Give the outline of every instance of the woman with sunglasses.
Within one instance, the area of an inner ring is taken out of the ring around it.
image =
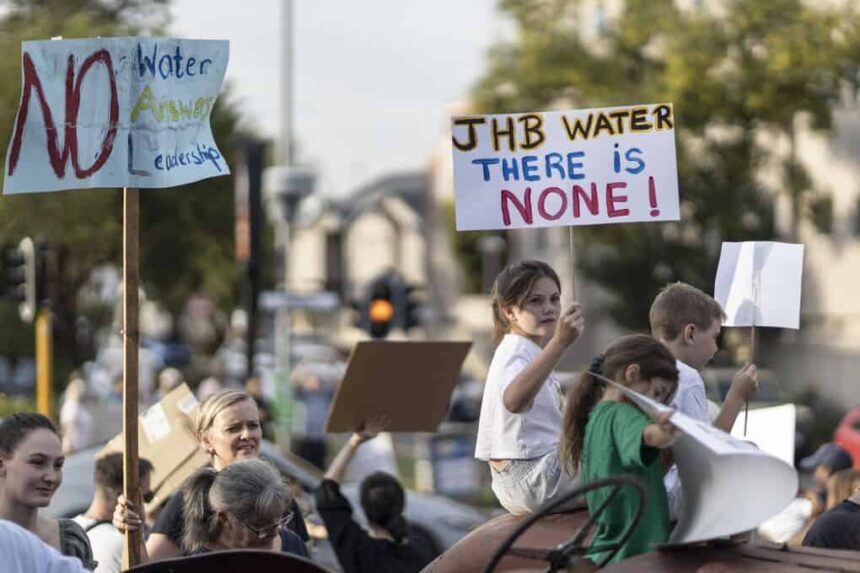
[[[228,390],[210,396],[199,405],[196,421],[196,434],[201,446],[210,457],[210,468],[216,472],[222,471],[237,461],[258,458],[262,434],[259,411],[256,402],[248,393]],[[146,547],[150,560],[159,560],[177,557],[183,554],[183,534],[186,522],[184,515],[186,503],[184,492],[179,490],[167,503],[159,515],[146,543]],[[140,526],[140,517],[121,495],[114,516],[114,525],[122,532],[126,526],[136,528]],[[308,538],[303,517],[296,503],[292,500],[286,512],[294,514],[288,525],[305,542]]]
[[[54,494],[62,482],[64,457],[57,429],[47,417],[37,413],[17,413],[6,417],[0,424],[0,520],[8,520],[33,533],[45,543],[65,555],[79,558],[85,568],[92,569],[96,566],[87,536],[82,527],[70,519],[55,519],[40,514],[39,510],[49,505]]]

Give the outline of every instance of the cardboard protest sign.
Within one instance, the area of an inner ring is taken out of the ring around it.
[[[669,421],[685,434],[671,447],[681,480],[683,498],[678,522],[669,539],[669,544],[684,544],[733,535],[756,527],[768,518],[783,510],[794,497],[798,486],[797,474],[792,466],[750,443],[738,439],[712,426],[675,411]],[[619,389],[645,412],[651,416],[659,412],[672,411],[668,407],[601,376],[601,380]]]
[[[447,411],[451,394],[457,383],[460,370],[472,342],[438,341],[361,341],[354,348],[345,374],[335,394],[326,428],[327,433],[356,431],[367,418],[376,415],[385,415],[392,419],[387,431],[435,432]]]
[[[804,245],[775,242],[723,242],[715,283],[714,298],[721,304],[727,316],[724,325],[729,327],[760,326],[799,329]]]
[[[165,38],[104,38],[96,39],[22,42],[22,96],[6,159],[4,194],[101,187],[168,188],[230,172],[213,138],[208,121],[225,74],[229,52],[228,41],[184,40]]]
[[[670,103],[554,112],[458,117],[452,118],[452,128],[456,205],[456,225],[458,231],[676,220],[680,218],[676,164],[673,109]]]
[[[139,457],[148,459],[153,465],[151,484],[155,497],[148,507],[157,507],[194,471],[209,462],[209,458],[200,447],[194,431],[194,425],[198,408],[198,401],[187,385],[183,383],[150,408],[140,416]],[[119,434],[110,441],[96,457],[100,457],[109,453],[122,452],[124,444],[124,434]]]

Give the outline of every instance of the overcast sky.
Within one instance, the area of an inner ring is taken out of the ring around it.
[[[495,0],[294,0],[294,118],[299,160],[319,169],[323,193],[347,193],[374,177],[392,170],[425,167],[445,124],[447,105],[461,99],[484,69],[487,48],[501,37],[504,27],[495,14]],[[247,119],[264,135],[277,138],[280,128],[281,0],[214,1],[210,0],[174,0],[172,33],[185,38],[230,39],[230,60],[227,77],[232,79]]]

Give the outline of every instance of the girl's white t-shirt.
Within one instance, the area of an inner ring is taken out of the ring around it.
[[[559,446],[563,406],[561,388],[554,372],[550,374],[536,396],[530,409],[520,413],[512,413],[503,405],[503,394],[506,388],[521,371],[537,357],[541,348],[530,339],[516,334],[507,334],[498,346],[492,360],[485,385],[478,428],[475,456],[479,460],[502,459],[529,459],[541,457]]]

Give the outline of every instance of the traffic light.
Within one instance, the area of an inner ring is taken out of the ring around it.
[[[375,280],[371,285],[370,294],[367,306],[367,316],[368,332],[372,338],[381,339],[386,337],[390,331],[395,314],[392,286],[386,275]]]
[[[404,315],[402,320],[402,324],[405,331],[422,325],[423,319],[422,315],[424,306],[422,301],[417,296],[419,288],[414,285],[405,285],[403,289],[404,302],[403,306],[404,310]]]
[[[39,265],[36,249],[33,240],[26,236],[17,246],[5,246],[3,255],[4,267],[5,295],[11,300],[19,303],[19,313],[23,322],[32,322],[35,316],[38,304],[39,288]]]

